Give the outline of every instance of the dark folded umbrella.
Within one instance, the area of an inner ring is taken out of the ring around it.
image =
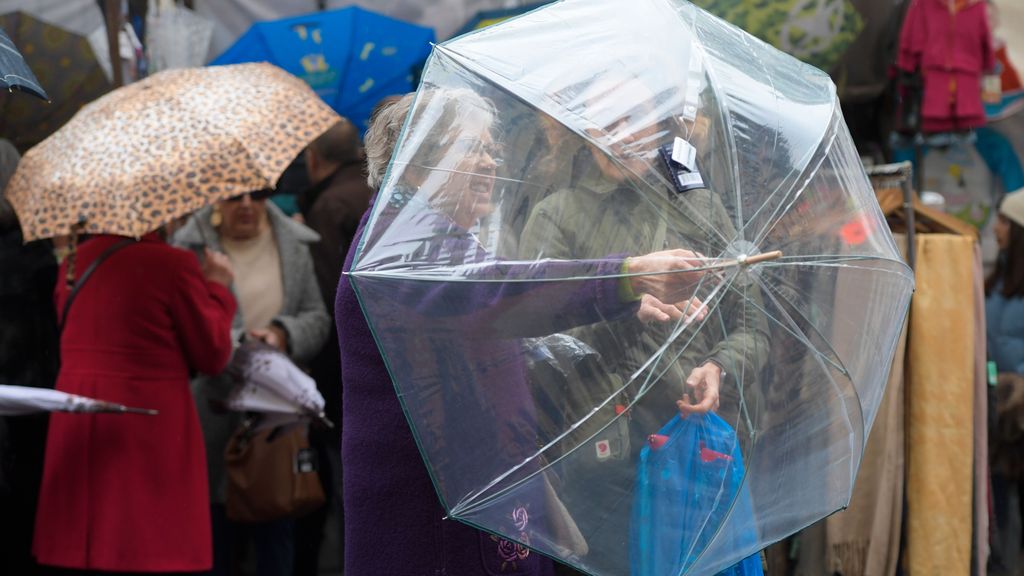
[[[0,29],[0,82],[10,90],[17,89],[27,92],[45,100],[50,100],[41,86],[22,55],[16,48],[13,42],[4,31]]]
[[[68,121],[83,105],[94,100],[112,89],[86,38],[22,12],[14,12],[0,15],[0,27],[15,43],[40,84],[45,87],[52,103],[44,106],[29,98],[0,97],[0,136],[9,140],[23,153],[46,138]]]

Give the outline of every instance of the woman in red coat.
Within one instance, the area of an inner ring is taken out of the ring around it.
[[[32,550],[40,564],[92,572],[190,572],[208,570],[212,564],[210,525],[203,439],[189,385],[190,372],[220,373],[228,363],[231,351],[230,325],[237,306],[229,288],[233,275],[225,255],[209,252],[202,269],[195,254],[166,245],[161,234],[151,233],[109,255],[84,284],[68,312],[61,341],[62,366],[56,389],[160,412],[157,416],[118,414],[53,414],[50,421],[43,478]],[[80,275],[104,250],[125,238],[103,234],[81,244],[74,264]],[[70,292],[64,282],[59,282],[54,297],[60,312]],[[59,277],[64,278],[66,261]]]

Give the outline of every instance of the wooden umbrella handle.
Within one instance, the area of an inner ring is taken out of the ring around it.
[[[763,262],[777,259],[783,256],[782,251],[777,250],[763,253],[748,257],[742,264],[747,265],[755,264]]]
[[[705,266],[701,266],[700,269],[705,270],[713,270],[733,267],[736,266],[747,266],[763,262],[777,259],[783,256],[782,251],[776,250],[750,256],[742,260],[738,259],[733,259],[721,260],[713,264]],[[682,273],[687,270],[681,270]]]

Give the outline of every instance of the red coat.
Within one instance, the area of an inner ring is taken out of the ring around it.
[[[227,365],[232,348],[230,328],[237,304],[228,289],[205,280],[194,254],[170,246],[151,233],[136,244],[125,246],[102,263],[81,290],[70,310],[61,343],[62,365],[56,389],[134,406],[159,410],[159,416],[104,414],[52,414],[32,551],[42,564],[72,568],[114,571],[196,571],[212,567],[209,503],[203,439],[189,385],[190,369],[217,374]],[[79,276],[104,249],[123,238],[101,235],[79,246],[76,269]],[[62,310],[67,294],[62,266],[55,297],[58,311]]]

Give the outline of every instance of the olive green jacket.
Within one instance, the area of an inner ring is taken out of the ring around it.
[[[645,325],[634,317],[575,329],[570,333],[599,351],[606,365],[630,382],[626,391],[632,399],[644,395],[631,412],[646,434],[655,432],[677,412],[675,402],[683,396],[685,380],[692,369],[712,360],[728,374],[722,383],[720,415],[732,424],[749,420],[738,411],[742,401],[750,409],[752,387],[767,357],[768,329],[761,295],[754,284],[745,287],[735,281],[712,299],[710,313],[699,329],[696,323],[680,333],[661,355],[659,351],[677,327],[675,322]],[[708,189],[696,189],[680,194],[647,190],[642,193],[604,178],[595,168],[584,174],[575,188],[563,188],[540,201],[532,211],[519,241],[521,259],[551,258],[558,259],[602,258],[610,254],[641,255],[669,248],[685,248],[710,256],[723,256],[736,233],[720,198]],[[698,294],[709,295],[714,281],[710,281]]]

